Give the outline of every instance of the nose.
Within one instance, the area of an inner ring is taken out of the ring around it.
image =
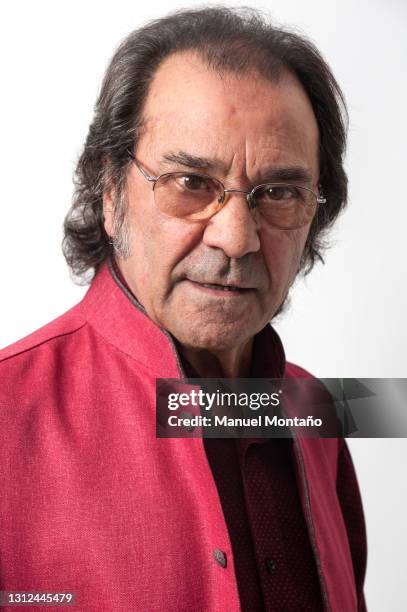
[[[206,245],[212,247],[221,248],[228,257],[233,258],[239,258],[251,252],[257,252],[260,248],[260,241],[258,233],[259,228],[258,222],[249,209],[245,193],[238,193],[230,192],[225,194],[226,200],[222,207],[208,222],[204,231],[203,240]]]

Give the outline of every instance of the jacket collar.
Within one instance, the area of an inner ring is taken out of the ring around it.
[[[102,265],[80,305],[81,311],[89,323],[108,342],[137,361],[159,378],[185,378],[186,374],[173,337],[168,331],[150,319],[144,308],[130,290],[118,270],[113,261],[110,259]],[[280,338],[271,325],[267,324],[254,338],[251,377],[282,378],[285,370],[285,354]]]

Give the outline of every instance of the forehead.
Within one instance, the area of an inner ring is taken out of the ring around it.
[[[310,170],[316,170],[319,133],[317,124],[311,104],[304,89],[295,76],[287,72],[283,73],[278,82],[272,82],[260,76],[256,72],[241,74],[214,71],[195,53],[182,52],[170,56],[163,61],[153,77],[143,111],[144,129],[140,144],[156,156],[169,150],[179,149],[195,155],[211,154],[222,159],[228,166],[243,164],[251,166],[261,163],[308,163]]]

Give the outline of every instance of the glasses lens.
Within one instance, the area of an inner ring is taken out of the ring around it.
[[[154,192],[156,205],[162,212],[169,216],[191,220],[200,220],[207,219],[220,209],[221,204],[220,200],[223,193],[222,185],[215,179],[203,175],[187,173],[174,173],[161,176],[155,185]]]
[[[283,184],[269,184],[259,186],[252,195],[258,213],[271,225],[283,229],[294,229],[302,227],[312,220],[316,210],[316,198],[312,191],[307,189],[295,186]]]

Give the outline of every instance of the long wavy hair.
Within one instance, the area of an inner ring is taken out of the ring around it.
[[[255,71],[267,79],[277,81],[286,69],[297,77],[309,97],[319,128],[320,184],[328,203],[319,207],[313,220],[303,254],[300,268],[305,274],[311,270],[317,260],[323,261],[322,252],[327,247],[326,234],[347,202],[347,178],[343,165],[345,150],[348,118],[344,96],[329,67],[313,43],[295,31],[273,25],[256,9],[245,7],[231,9],[220,6],[190,10],[180,10],[146,24],[128,35],[115,52],[105,73],[84,147],[76,168],[74,178],[75,187],[72,205],[64,221],[63,252],[74,279],[81,284],[90,282],[102,264],[114,249],[118,254],[125,252],[126,208],[125,184],[130,162],[128,151],[135,149],[143,124],[142,110],[153,77],[160,63],[172,53],[188,50],[198,52],[211,69],[242,74]],[[103,205],[103,194],[106,189],[113,190],[115,197],[114,234],[113,241],[104,230]]]

